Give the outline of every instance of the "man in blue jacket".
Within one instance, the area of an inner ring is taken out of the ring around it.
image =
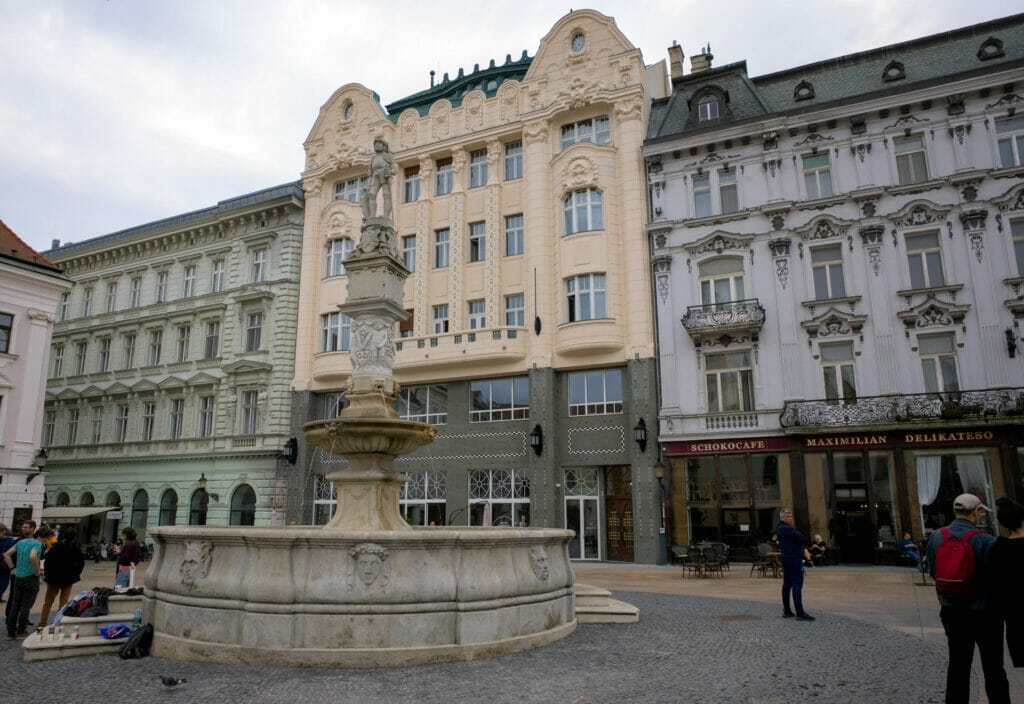
[[[802,602],[802,590],[804,571],[804,560],[811,558],[805,547],[807,538],[793,527],[794,517],[791,509],[783,508],[780,512],[780,522],[777,527],[776,531],[780,552],[780,559],[783,571],[782,599],[784,608],[783,618],[795,617],[802,621],[813,621],[816,619],[804,610]],[[790,593],[792,593],[795,615],[790,606]]]
[[[973,551],[974,576],[977,590],[974,595],[956,599],[939,596],[940,616],[947,638],[949,658],[947,672],[945,701],[949,704],[968,703],[970,694],[970,677],[976,643],[980,652],[986,692],[990,704],[1010,704],[1008,682],[1003,659],[1003,622],[999,613],[994,610],[990,594],[989,573],[989,553],[996,539],[984,530],[977,532],[966,541]],[[960,539],[970,531],[977,531],[979,518],[988,509],[975,494],[961,494],[954,500],[953,509],[956,518],[946,527],[950,537]],[[939,529],[931,534],[927,546],[927,560],[930,573],[935,578],[937,548],[945,540]]]

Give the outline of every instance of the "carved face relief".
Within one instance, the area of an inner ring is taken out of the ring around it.
[[[389,569],[388,562],[389,554],[387,549],[381,545],[370,543],[362,543],[349,550],[349,554],[353,559],[349,572],[347,588],[350,592],[359,582],[366,588],[372,588],[382,591],[387,587],[389,576]]]
[[[531,567],[535,575],[539,580],[544,581],[549,579],[550,572],[548,564],[548,559],[546,553],[542,547],[537,546],[531,549],[529,556]]]
[[[183,560],[179,570],[182,582],[188,589],[195,589],[198,582],[208,574],[212,561],[213,544],[207,540],[193,540],[186,542]]]

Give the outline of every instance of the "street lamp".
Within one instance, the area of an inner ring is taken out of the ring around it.
[[[219,495],[215,493],[207,492],[206,489],[207,481],[204,471],[198,481],[200,491],[201,490],[209,496],[213,501],[218,502],[219,500]]]
[[[26,476],[26,486],[41,474],[47,463],[47,455],[44,448],[40,448],[39,452],[33,459],[30,464],[32,467],[36,468],[36,473]]]
[[[638,445],[642,454],[646,451],[647,437],[647,431],[644,419],[641,417],[633,428],[634,438]]]
[[[284,460],[293,465],[297,463],[297,456],[298,444],[296,438],[293,437],[287,440],[282,451],[282,456]]]
[[[542,454],[543,446],[543,435],[542,428],[538,423],[529,434],[529,439],[530,445],[533,449],[536,455],[539,456]]]

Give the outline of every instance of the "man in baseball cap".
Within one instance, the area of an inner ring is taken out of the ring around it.
[[[954,511],[958,516],[962,513],[973,513],[977,508],[987,512],[991,511],[988,507],[982,503],[981,499],[977,495],[969,493],[960,494],[955,500],[953,505]]]

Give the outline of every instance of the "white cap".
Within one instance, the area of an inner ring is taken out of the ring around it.
[[[984,505],[979,497],[973,494],[965,493],[958,496],[955,500],[953,506],[955,511],[969,512],[980,508],[986,511],[991,511],[988,507]]]

